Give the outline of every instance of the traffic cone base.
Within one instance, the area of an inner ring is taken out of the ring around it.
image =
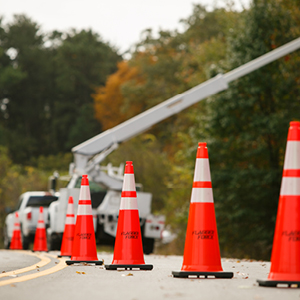
[[[300,288],[300,281],[295,281],[273,280],[257,280],[259,286],[268,287],[285,287],[296,288]]]
[[[151,270],[153,269],[153,265],[147,264],[123,264],[111,264],[109,265],[105,265],[105,269],[108,270]]]
[[[233,277],[233,273],[231,272],[195,272],[189,271],[191,272],[185,271],[172,271],[172,273],[173,277],[178,278],[198,278],[202,279],[207,278],[227,278],[229,279]]]
[[[218,237],[215,213],[213,196],[208,153],[206,143],[199,143],[197,151],[193,185],[191,196],[185,243],[183,259],[183,263],[181,271],[173,271],[172,276],[178,278],[187,278],[191,277],[202,278],[233,278],[233,272],[222,272],[221,260]]]
[[[128,269],[152,270],[154,266],[145,264],[144,259],[142,240],[137,199],[133,166],[131,161],[127,161],[126,164],[124,174],[124,178],[122,190],[120,207],[118,221],[116,236],[115,241],[113,263],[104,267],[108,270]]]
[[[67,260],[65,261],[67,265],[77,264],[84,263],[90,264],[101,265],[103,264],[103,261],[95,260]]]

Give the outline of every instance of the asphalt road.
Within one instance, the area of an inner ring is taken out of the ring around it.
[[[269,262],[232,259],[222,259],[223,271],[234,272],[234,279],[185,279],[173,278],[172,271],[180,271],[182,263],[182,256],[171,256],[145,255],[145,262],[153,265],[153,271],[106,271],[103,266],[89,265],[77,265],[67,266],[64,259],[57,259],[58,252],[43,253],[37,252],[0,250],[0,299],[10,300],[14,299],[47,300],[70,299],[74,300],[109,299],[139,300],[156,299],[225,299],[250,299],[259,300],[268,299],[277,300],[300,299],[300,289],[274,288],[259,287],[255,279],[266,279],[268,275],[270,266]],[[98,254],[99,260],[104,260],[104,264],[110,264],[113,256],[111,253],[101,253]]]

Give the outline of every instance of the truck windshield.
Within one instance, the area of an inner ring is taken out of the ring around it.
[[[39,206],[47,207],[54,201],[55,201],[59,198],[54,196],[48,195],[46,196],[31,196],[28,201],[26,207],[41,207]]]

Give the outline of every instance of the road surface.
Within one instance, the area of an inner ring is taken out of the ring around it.
[[[270,262],[230,259],[222,258],[223,271],[234,272],[234,279],[181,279],[172,277],[172,271],[180,271],[182,263],[182,256],[145,255],[145,262],[153,265],[153,271],[109,271],[98,265],[75,265],[67,266],[64,259],[57,258],[58,252],[51,252],[47,253],[37,252],[0,250],[0,299],[11,300],[15,299],[46,300],[70,299],[75,300],[108,299],[128,300],[189,299],[229,299],[250,299],[259,300],[268,299],[277,300],[300,299],[300,289],[272,288],[259,287],[256,282],[257,279],[266,279],[269,274]],[[98,256],[99,260],[104,260],[104,264],[110,264],[113,256],[111,253],[99,252]]]

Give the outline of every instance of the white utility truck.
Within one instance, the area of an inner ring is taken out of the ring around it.
[[[16,211],[18,211],[20,224],[21,233],[22,237],[23,249],[28,249],[30,244],[33,243],[35,234],[36,226],[38,222],[39,212],[39,208],[41,205],[44,209],[44,220],[47,227],[47,222],[48,208],[50,204],[58,199],[57,197],[48,192],[36,191],[31,191],[23,194],[19,197],[19,201],[17,206]],[[4,231],[4,245],[7,250],[11,244],[10,243],[12,237],[15,220],[15,212],[11,212],[13,213],[8,214],[5,220]]]

